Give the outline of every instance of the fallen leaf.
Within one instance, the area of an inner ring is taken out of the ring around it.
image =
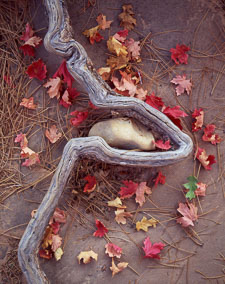
[[[158,185],[158,183],[163,184],[161,185],[165,184],[165,176],[161,174],[163,173],[160,171],[159,170],[157,177],[152,181],[156,182],[154,184],[156,188]]]
[[[147,219],[146,217],[143,217],[141,221],[139,221],[136,223],[136,227],[137,231],[138,231],[142,230],[146,232],[148,231],[148,227],[152,227],[153,225],[154,229],[159,222],[157,219],[153,218],[152,218],[148,220]]]
[[[178,96],[184,93],[185,91],[185,89],[188,95],[189,95],[191,90],[192,84],[190,81],[191,80],[186,80],[186,75],[184,75],[182,76],[178,75],[169,82],[171,82],[179,86],[176,87],[176,92],[177,96]]]
[[[155,146],[160,149],[165,150],[169,150],[171,147],[169,138],[167,141],[163,142],[163,140],[159,140],[155,142]]]
[[[126,224],[126,218],[131,217],[132,217],[132,214],[128,212],[124,212],[126,211],[123,209],[117,208],[117,210],[115,212],[116,218],[115,216],[115,220],[118,224],[122,223],[120,224]]]
[[[110,79],[111,72],[111,68],[109,67],[102,67],[98,69],[99,76],[100,74],[102,78],[105,82],[106,81]]]
[[[83,121],[87,119],[88,115],[88,111],[73,111],[75,112],[71,112],[70,115],[73,116],[75,116],[70,119],[71,126],[72,125],[76,127],[78,127]]]
[[[180,110],[180,106],[171,107],[167,106],[163,111],[163,113],[171,117],[175,118],[186,117],[188,116],[184,111]]]
[[[85,251],[79,252],[81,253],[77,256],[79,264],[81,263],[81,261],[82,259],[84,264],[90,263],[89,262],[93,259],[95,259],[97,262],[98,256],[98,254],[91,250],[89,251]]]
[[[123,203],[122,202],[120,198],[118,196],[117,198],[111,201],[108,201],[108,206],[113,207],[120,208],[124,208],[125,210],[126,206],[121,204]]]
[[[94,105],[90,100],[88,103],[88,104],[91,109],[98,109],[98,107]]]
[[[40,59],[34,62],[30,65],[28,67],[26,71],[26,72],[29,76],[29,78],[36,78],[40,80],[42,80],[46,78],[46,75],[47,71],[46,66],[42,60]]]
[[[59,132],[56,126],[57,125],[52,125],[48,131],[48,128],[45,132],[45,135],[49,140],[51,143],[55,143],[62,137],[62,133]]]
[[[49,226],[48,225],[45,231],[44,237],[43,238],[42,243],[41,245],[43,249],[47,249],[50,245],[51,248],[52,242],[52,236],[53,236],[52,232],[52,228]]]
[[[35,56],[35,50],[32,46],[28,45],[23,45],[18,48],[21,49],[23,52],[24,56],[28,55],[29,56]]]
[[[39,255],[41,258],[50,259],[52,258],[52,251],[45,249],[40,249],[39,251]]]
[[[51,226],[53,234],[57,235],[59,231],[60,227],[60,223],[58,222],[52,222],[48,224]]]
[[[214,133],[216,126],[213,124],[210,124],[206,125],[206,126],[204,130],[204,135],[202,137],[203,141],[207,141],[212,143],[211,144],[215,145],[221,142],[222,140],[219,135]]]
[[[156,96],[155,95],[153,91],[152,94],[146,96],[146,98],[145,103],[149,104],[149,105],[158,110],[159,110],[159,108],[164,106],[164,103],[160,97]]]
[[[137,88],[136,91],[136,97],[139,99],[144,101],[145,99],[146,101],[147,91],[148,90],[145,90],[142,88]]]
[[[86,175],[88,176],[84,177],[84,180],[88,182],[85,186],[84,189],[83,193],[84,192],[86,192],[90,193],[94,191],[96,187],[97,182],[95,176]]]
[[[56,260],[57,261],[58,261],[62,258],[63,252],[62,248],[60,247],[54,252],[54,256]]]
[[[141,50],[140,46],[140,42],[138,41],[136,41],[132,38],[129,39],[125,41],[125,45],[127,48],[129,58],[137,60],[138,58],[139,60],[140,54],[140,50]]]
[[[215,163],[216,163],[215,156],[213,155],[209,155],[207,156],[205,149],[200,148],[198,147],[196,152],[196,156],[197,158],[205,169],[207,170],[211,170],[211,165]]]
[[[171,54],[171,58],[178,66],[179,64],[180,63],[185,64],[189,63],[187,62],[188,58],[188,54],[185,53],[191,49],[185,45],[181,45],[177,44],[175,49],[173,48],[170,49]]]
[[[42,41],[42,39],[36,36],[32,36],[34,37],[29,38],[25,43],[24,45],[28,45],[33,47],[37,47]]]
[[[124,43],[126,39],[126,38],[128,35],[128,31],[129,30],[125,29],[123,30],[122,30],[116,33],[116,35],[115,33],[113,37],[122,43]]]
[[[128,265],[128,263],[124,262],[118,263],[117,266],[115,265],[114,260],[112,257],[112,267],[111,265],[110,269],[112,272],[112,277],[114,277],[114,275],[120,272],[125,269]]]
[[[127,56],[128,52],[126,46],[124,45],[112,36],[110,36],[107,42],[107,46],[110,52],[116,54],[118,56]]]
[[[60,92],[62,81],[59,77],[55,77],[57,78],[50,78],[48,82],[43,85],[45,88],[49,88],[47,92],[48,93],[50,98],[52,98],[56,97],[58,99],[60,96]]]
[[[58,208],[55,208],[55,210],[53,214],[53,218],[55,222],[64,223],[66,223],[66,215],[65,211]]]
[[[198,109],[195,109],[193,113],[192,112],[192,116],[195,120],[192,124],[192,131],[195,132],[199,130],[201,130],[203,124],[204,116],[204,112],[202,108]]]
[[[112,22],[113,21],[106,21],[106,16],[100,13],[97,18],[96,20],[99,26],[99,29],[106,30],[104,29],[110,28],[110,26]]]
[[[120,187],[121,191],[120,189],[119,193],[121,197],[121,199],[129,198],[131,197],[135,194],[138,187],[138,184],[133,182],[134,181],[128,180],[130,181],[127,180],[123,181],[122,181],[126,187]]]
[[[194,226],[193,220],[194,221],[196,221],[198,217],[197,214],[197,207],[193,204],[188,203],[188,204],[179,203],[179,208],[177,210],[179,213],[183,215],[184,216],[177,219],[177,223],[181,224],[184,227],[188,227],[189,225]]]
[[[23,32],[22,37],[21,35],[20,40],[24,41],[25,42],[34,35],[34,32],[32,28],[29,23],[27,23],[25,28],[25,32]]]
[[[188,189],[188,191],[185,196],[191,200],[196,197],[195,192],[197,188],[197,182],[198,182],[197,178],[193,176],[189,176],[187,179],[189,182],[185,184],[182,185],[187,189]]]
[[[28,141],[26,137],[26,134],[21,133],[17,135],[14,141],[16,143],[20,143],[20,145],[21,149],[26,148],[28,145]]]
[[[22,166],[26,166],[28,167],[38,163],[40,163],[40,161],[38,153],[33,152],[30,148],[30,150],[34,153],[27,155],[23,156],[23,153],[21,155],[24,159],[25,157],[29,159],[25,159],[25,162],[22,163]],[[24,150],[22,150],[23,151],[24,153]]]
[[[110,56],[107,60],[107,65],[109,65],[113,71],[114,69],[116,70],[124,68],[127,66],[129,59],[127,56],[122,55],[118,57],[114,56]]]
[[[149,188],[146,184],[146,182],[141,182],[138,186],[135,193],[136,195],[135,201],[138,203],[139,203],[140,207],[144,204],[145,200],[145,198],[144,194],[147,193],[145,194],[150,194],[152,193],[151,188]]]
[[[51,248],[54,253],[62,244],[62,238],[58,235],[52,234],[52,243]]]
[[[62,81],[63,79],[63,82],[67,84],[68,88],[72,88],[72,84],[74,80],[74,79],[70,73],[69,72],[66,65],[66,60],[63,60],[61,64],[53,76],[53,78],[57,78],[58,76]]]
[[[144,247],[142,247],[145,253],[145,258],[151,258],[160,259],[159,252],[160,254],[161,250],[165,247],[165,244],[161,243],[162,242],[152,244],[149,237],[147,237],[144,241]]]
[[[120,82],[117,77],[112,76],[111,82],[112,81],[116,88],[116,92],[118,90],[124,92],[128,91],[128,94],[133,97],[135,95],[137,88],[134,83],[131,77],[131,74],[127,74],[126,72],[120,71],[122,77]]]
[[[34,104],[34,98],[32,97],[28,98],[30,99],[24,98],[23,97],[21,104],[20,102],[20,106],[23,106],[29,109],[32,109],[33,110],[37,108],[37,105]]]
[[[206,195],[205,191],[206,193],[206,189],[207,185],[203,183],[197,183],[197,189],[195,191],[195,195],[198,196],[205,196]]]
[[[98,31],[99,30],[99,26],[97,26],[88,30],[86,30],[82,33],[87,37],[89,37],[89,40],[92,45],[96,42],[100,42],[103,39],[105,38],[101,36]]]
[[[109,255],[109,257],[115,257],[120,258],[122,253],[122,248],[121,248],[116,245],[112,243],[108,243],[105,245],[106,251],[105,249],[105,253]]]
[[[131,4],[127,4],[129,5],[124,5],[122,6],[123,12],[118,16],[120,21],[120,26],[121,26],[128,30],[133,30],[136,25],[136,19],[132,16],[134,16],[133,8]]]
[[[96,230],[93,234],[93,236],[98,237],[103,237],[108,231],[108,230],[104,225],[104,224],[97,219],[96,218],[96,222],[97,232]]]

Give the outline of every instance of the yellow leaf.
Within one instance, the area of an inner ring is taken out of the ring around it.
[[[141,230],[141,229],[145,231],[146,232],[148,231],[148,227],[154,226],[153,227],[155,228],[157,223],[160,221],[156,220],[158,219],[152,218],[148,220],[147,219],[146,217],[143,217],[141,221],[139,221],[136,223],[136,227],[137,231]]]
[[[127,66],[129,59],[129,58],[123,55],[121,55],[117,57],[115,56],[110,56],[107,60],[107,65],[109,65],[112,69],[116,69],[116,70],[124,68]]]
[[[110,269],[112,272],[112,277],[114,277],[114,275],[120,272],[125,269],[128,265],[128,263],[124,262],[118,263],[118,264],[117,266],[114,262],[114,260],[112,257],[112,267],[111,265]]]
[[[122,202],[120,198],[118,196],[117,198],[111,201],[108,201],[108,206],[112,207],[123,208],[125,209],[127,207],[124,205],[122,205]]]
[[[107,45],[110,52],[114,53],[118,56],[122,55],[125,56],[128,54],[126,46],[122,45],[119,41],[112,36],[111,36],[107,42]]]
[[[56,260],[56,261],[60,260],[63,254],[63,251],[61,247],[60,247],[54,252],[54,256]]]
[[[93,37],[97,32],[99,28],[99,26],[97,26],[88,30],[86,30],[82,33],[87,37]]]
[[[92,260],[90,259],[95,259],[97,262],[98,254],[91,250],[89,251],[85,251],[79,252],[81,253],[77,256],[79,264],[80,264],[81,260],[82,259],[83,259],[83,263],[86,264],[90,262]]]

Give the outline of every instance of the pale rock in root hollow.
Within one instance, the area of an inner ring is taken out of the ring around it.
[[[155,140],[152,133],[146,129],[143,125],[133,119],[129,118],[114,118],[116,119],[111,119],[99,122],[94,125],[90,130],[88,136],[100,136],[112,147],[128,150],[138,149],[141,150],[155,150]]]

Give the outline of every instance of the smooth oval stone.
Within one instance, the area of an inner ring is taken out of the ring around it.
[[[146,129],[143,125],[133,119],[129,118],[114,118],[116,119],[111,119],[99,122],[94,125],[90,130],[88,136],[100,136],[112,147],[129,150],[135,149],[146,150],[155,150],[155,141],[153,136],[151,132]]]

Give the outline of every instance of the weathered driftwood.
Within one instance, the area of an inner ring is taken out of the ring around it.
[[[130,166],[154,167],[172,164],[181,161],[189,155],[193,147],[190,137],[180,131],[165,115],[139,100],[120,96],[110,89],[108,85],[103,81],[94,68],[83,47],[73,39],[68,13],[65,4],[63,0],[45,0],[46,7],[49,18],[49,28],[44,41],[46,49],[51,53],[59,55],[67,59],[67,66],[72,76],[85,86],[93,104],[100,108],[108,108],[120,112],[126,116],[134,117],[146,125],[150,125],[163,135],[166,134],[177,147],[175,150],[160,152],[133,152],[111,148],[101,137],[94,137],[76,138],[69,141],[64,149],[61,160],[51,182],[49,189],[42,202],[37,212],[28,225],[20,242],[18,252],[19,264],[29,284],[36,284],[49,283],[43,271],[40,270],[37,254],[45,229],[66,184],[68,177],[78,158],[84,156],[109,163]]]

